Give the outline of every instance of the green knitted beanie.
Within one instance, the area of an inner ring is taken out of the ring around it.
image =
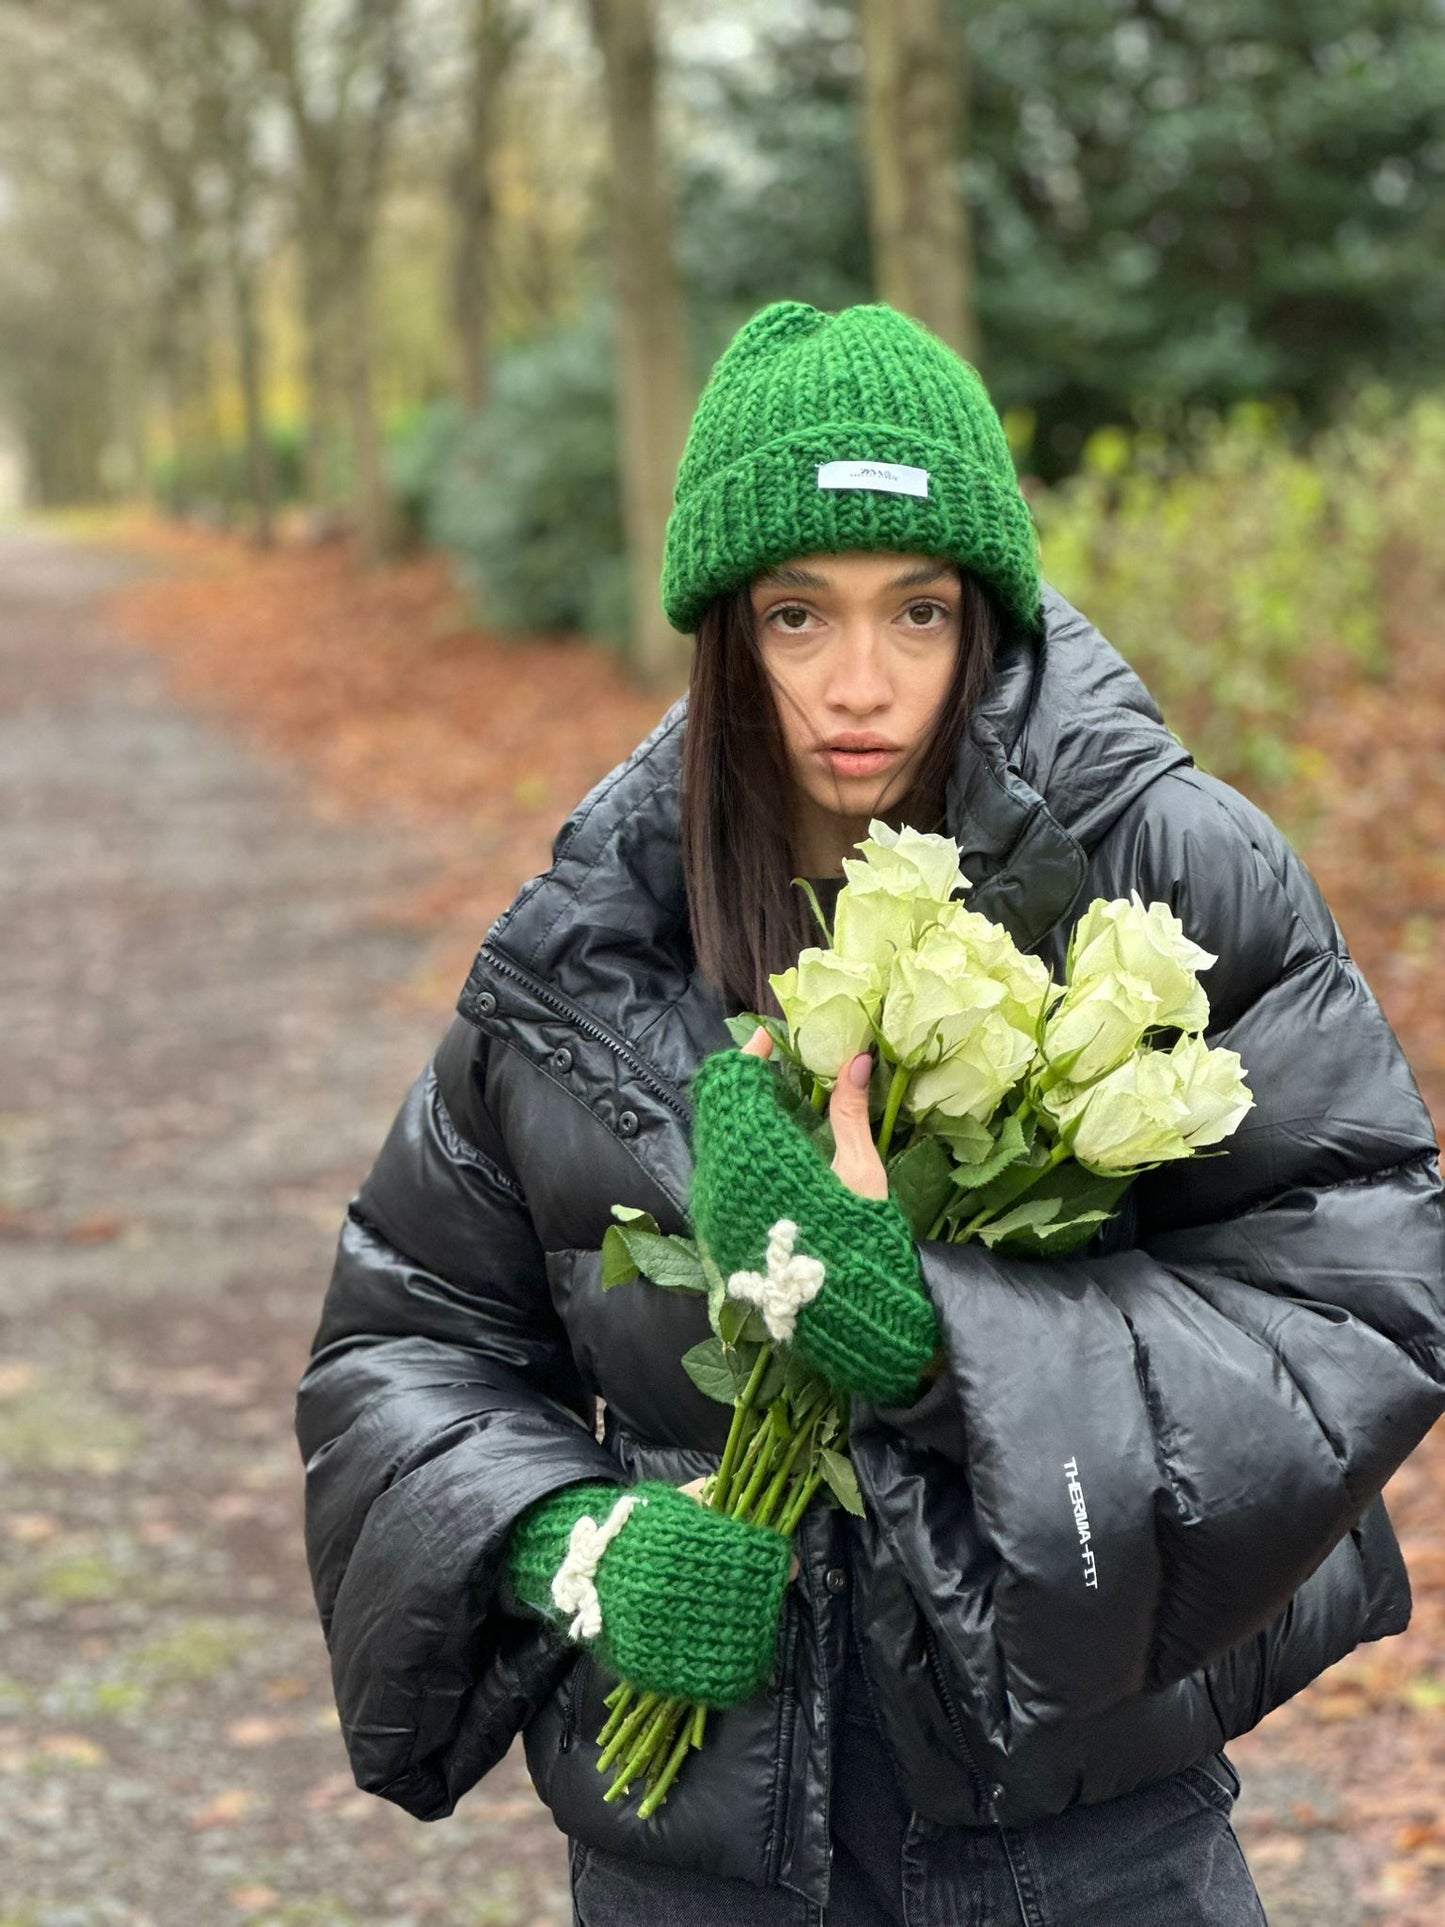
[[[566,1623],[552,1599],[551,1582],[567,1552],[572,1527],[585,1515],[602,1522],[624,1489],[641,1499],[597,1565],[595,1584],[603,1625],[594,1647],[607,1668],[640,1690],[684,1696],[717,1708],[739,1704],[765,1687],[771,1674],[791,1561],[791,1541],[779,1532],[716,1512],[664,1482],[645,1481],[629,1487],[593,1482],[565,1488],[532,1505],[514,1524],[507,1540],[505,1577],[514,1599],[566,1632]]]
[[[667,524],[661,586],[663,609],[673,628],[691,633],[712,596],[745,583],[762,568],[801,554],[881,549],[946,557],[990,583],[1005,610],[1027,630],[1038,627],[1041,605],[1037,539],[999,417],[977,371],[923,324],[884,303],[859,304],[832,314],[793,300],[766,306],[741,327],[718,360],[698,402],[678,472],[674,505]]]
[[[764,1059],[728,1047],[705,1057],[692,1078],[694,1172],[689,1205],[696,1233],[724,1275],[760,1268],[773,1224],[785,1216],[798,1226],[797,1250],[823,1260],[826,1278],[818,1294],[798,1311],[793,1343],[795,1350],[839,1390],[860,1393],[878,1405],[907,1403],[917,1396],[924,1370],[941,1340],[937,1316],[923,1284],[911,1228],[896,1200],[861,1198],[842,1182],[778,1101],[776,1074]]]

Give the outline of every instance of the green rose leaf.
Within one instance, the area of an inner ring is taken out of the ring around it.
[[[775,1048],[791,1055],[791,1044],[787,1024],[776,1017],[745,1011],[724,1020],[725,1024],[736,1045],[740,1048],[749,1042],[757,1029],[762,1026],[773,1040]]]
[[[708,1283],[697,1249],[692,1240],[626,1225],[609,1227],[603,1242],[603,1284],[605,1289],[640,1273],[649,1281],[663,1289],[704,1292]],[[610,1242],[612,1249],[610,1259],[607,1251]]]
[[[855,1516],[861,1517],[866,1514],[855,1471],[849,1458],[825,1446],[819,1453],[819,1468],[827,1485],[844,1509]]]
[[[947,1149],[936,1139],[920,1134],[891,1163],[888,1174],[890,1190],[909,1222],[915,1237],[925,1238],[952,1193],[952,1173]]]
[[[1093,1210],[1084,1212],[1066,1220],[1061,1219],[1034,1229],[1027,1228],[1012,1235],[1005,1241],[1009,1249],[1017,1249],[1045,1256],[1056,1257],[1087,1244],[1102,1223],[1112,1215],[1107,1211]]]
[[[768,1365],[764,1373],[757,1392],[755,1402],[758,1410],[763,1411],[784,1391],[789,1362],[791,1354],[787,1347],[775,1346],[772,1350]],[[738,1388],[740,1394],[742,1388],[741,1383]]]
[[[1061,1209],[1061,1201],[1055,1197],[1031,1197],[1002,1216],[976,1230],[973,1236],[991,1248],[1012,1233],[1034,1229],[1049,1223],[1058,1216]]]
[[[611,1215],[620,1222],[661,1235],[660,1228],[652,1214],[644,1209],[619,1203],[610,1206]]]
[[[1026,1133],[1016,1114],[1008,1112],[1004,1117],[992,1150],[980,1162],[956,1165],[951,1174],[951,1182],[960,1189],[973,1190],[987,1185],[1027,1155],[1031,1145],[1031,1136]]]
[[[714,1336],[691,1347],[682,1357],[683,1368],[696,1387],[706,1396],[724,1405],[733,1406],[741,1389],[732,1360],[734,1356],[718,1337]]]
[[[784,1392],[793,1399],[800,1400],[816,1389],[826,1389],[826,1382],[798,1353],[790,1351],[786,1364],[784,1383]]]
[[[601,1285],[605,1291],[619,1284],[631,1281],[640,1274],[628,1248],[622,1227],[615,1225],[608,1228],[604,1235],[601,1247]]]
[[[741,1299],[724,1297],[713,1322],[715,1332],[726,1346],[736,1346],[741,1343],[770,1343],[770,1335],[758,1308]]]

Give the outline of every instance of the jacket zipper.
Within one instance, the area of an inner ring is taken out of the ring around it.
[[[780,1702],[776,1767],[768,1855],[768,1881],[775,1881],[783,1847],[783,1824],[786,1817],[787,1795],[791,1785],[791,1757],[792,1737],[796,1719],[798,1696],[793,1683],[793,1671],[797,1637],[797,1605],[790,1588],[780,1669]]]
[[[584,1677],[592,1662],[592,1655],[584,1650],[579,1655],[572,1669],[568,1684],[564,1718],[559,1738],[558,1749],[559,1754],[567,1753],[570,1749],[578,1727],[583,1697]]]
[[[603,1026],[521,967],[491,948],[484,946],[483,952],[494,969],[522,984],[542,1003],[567,1020],[578,1030],[602,1044],[622,1060],[642,1083],[684,1123],[691,1118],[690,1108],[675,1089],[660,1078],[637,1052],[614,1032]]]
[[[971,1778],[980,1808],[993,1821],[996,1817],[995,1803],[977,1763],[948,1680],[933,1628],[920,1614],[926,1654],[935,1683],[952,1731]]]

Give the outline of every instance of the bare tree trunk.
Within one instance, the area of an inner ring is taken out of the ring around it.
[[[311,179],[301,183],[301,214],[296,231],[301,270],[305,347],[306,418],[302,454],[302,488],[308,504],[324,513],[335,506],[334,452],[340,382],[335,345],[338,300],[336,263],[337,247],[326,194],[315,185],[315,162],[302,162]]]
[[[263,368],[263,344],[259,322],[254,269],[245,252],[244,240],[233,225],[228,235],[228,260],[243,406],[247,478],[254,514],[254,536],[259,547],[270,548],[274,538],[274,499],[270,452],[266,435]]]
[[[247,15],[290,114],[299,163],[297,226],[303,259],[309,402],[306,457],[309,493],[318,500],[330,492],[326,467],[336,401],[344,399],[351,430],[354,475],[352,501],[359,559],[373,561],[387,548],[391,525],[372,384],[371,283],[375,236],[393,127],[405,88],[402,0],[355,0],[334,19],[333,34],[339,53],[336,75],[324,100],[318,100],[305,72],[301,11],[296,0],[270,0]]]
[[[363,260],[351,282],[346,312],[346,386],[353,455],[353,496],[356,518],[357,559],[365,566],[378,561],[391,550],[393,539],[391,504],[386,485],[373,385],[372,348],[372,309],[369,260]]]
[[[878,297],[921,321],[968,359],[976,362],[978,351],[972,213],[960,190],[959,163],[966,150],[967,54],[947,0],[860,0],[864,60],[864,126],[871,233]]]
[[[456,338],[458,386],[465,407],[474,412],[482,407],[487,395],[492,287],[494,208],[490,173],[497,130],[497,100],[507,67],[526,30],[522,15],[509,11],[505,0],[473,0],[469,39],[470,63],[463,134],[451,171],[450,190],[453,212],[452,309]]]
[[[615,327],[624,522],[633,580],[631,665],[642,680],[653,684],[681,677],[689,647],[669,626],[661,610],[659,591],[665,525],[672,501],[689,408],[681,296],[673,258],[671,210],[661,171],[656,126],[657,57],[651,0],[591,0],[592,25],[603,59],[611,165],[611,237],[616,318]]]

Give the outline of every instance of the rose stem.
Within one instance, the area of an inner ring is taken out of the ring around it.
[[[608,1802],[621,1798],[648,1758],[658,1735],[668,1724],[678,1702],[670,1698],[664,1700],[623,1764],[603,1797]]]
[[[886,1160],[901,1102],[911,1078],[911,1073],[900,1063],[895,1066],[889,1087],[877,1144],[880,1160]]]
[[[748,1508],[761,1488],[770,1471],[772,1460],[770,1447],[760,1451],[751,1475],[739,1499],[730,1508],[731,1517],[746,1517]],[[776,1403],[769,1407],[765,1415],[762,1429],[770,1434],[773,1439],[778,1439],[778,1426],[773,1419],[777,1408]]]
[[[766,1413],[752,1433],[735,1469],[733,1483],[734,1493],[739,1487],[739,1481],[745,1481],[750,1474],[756,1462],[759,1449],[763,1443],[765,1432],[770,1433],[771,1429],[766,1423]]]
[[[645,1796],[638,1809],[638,1817],[642,1819],[650,1818],[663,1801],[689,1749],[691,1720],[685,1723],[655,1784]]]
[[[678,1701],[674,1711],[655,1739],[650,1749],[647,1765],[648,1791],[650,1791],[664,1767],[670,1750],[680,1729],[685,1736],[690,1729],[693,1704],[689,1701]]]
[[[817,1411],[809,1415],[806,1423],[799,1423],[781,1463],[771,1482],[763,1499],[752,1516],[752,1524],[769,1525],[775,1508],[783,1495],[788,1475],[804,1442],[817,1430]]]
[[[611,1711],[607,1720],[597,1736],[596,1743],[599,1747],[605,1747],[615,1734],[626,1717],[635,1689],[625,1683],[605,1702],[611,1706]]]
[[[655,1693],[647,1693],[638,1702],[605,1747],[597,1763],[597,1772],[604,1772],[623,1753],[659,1703],[659,1696]]]
[[[740,1445],[760,1385],[770,1360],[770,1348],[765,1346],[760,1350],[743,1391],[736,1404],[722,1460],[710,1500],[711,1509],[724,1510]]]
[[[810,1502],[822,1483],[822,1472],[811,1472],[799,1488],[784,1513],[778,1529],[789,1537],[793,1536]]]
[[[706,1704],[698,1703],[695,1708],[691,1724],[690,1736],[692,1746],[699,1749],[702,1745],[708,1710]]]

